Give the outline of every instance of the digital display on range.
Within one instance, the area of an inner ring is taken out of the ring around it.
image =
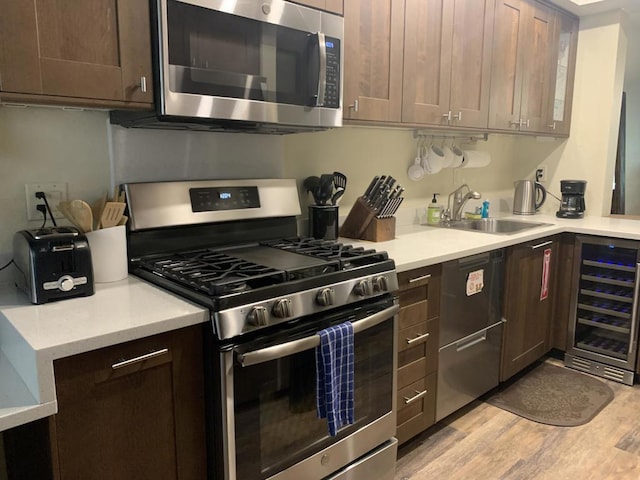
[[[245,186],[241,187],[215,187],[193,188],[189,190],[192,212],[220,211],[253,208],[260,208],[260,201],[257,187],[253,186],[248,187]]]

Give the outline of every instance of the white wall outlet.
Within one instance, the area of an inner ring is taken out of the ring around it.
[[[36,209],[38,204],[46,205],[43,199],[36,198],[36,192],[44,192],[48,203],[54,218],[64,218],[57,205],[62,201],[66,201],[68,197],[68,182],[45,182],[40,183],[25,184],[27,215],[27,220],[43,220],[43,214]],[[47,219],[49,217],[47,212]]]
[[[541,165],[536,169],[535,178],[536,176],[536,181],[543,183],[545,182],[547,178],[546,179],[547,170],[546,165]]]

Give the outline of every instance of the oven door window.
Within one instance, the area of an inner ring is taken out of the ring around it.
[[[336,437],[329,437],[327,419],[318,419],[316,409],[316,380],[315,349],[308,350],[286,357],[247,367],[234,366],[236,452],[237,478],[245,480],[264,479],[285,469],[388,413],[392,410],[393,382],[393,318],[389,320],[356,334],[354,342],[355,354],[354,394],[355,412],[355,424],[341,428]]]
[[[167,6],[169,89],[173,92],[215,97],[223,97],[304,106],[315,105],[318,89],[320,61],[319,37],[313,32],[302,31],[173,0],[169,0]],[[329,51],[332,47],[339,52],[339,40],[328,38],[325,43]]]

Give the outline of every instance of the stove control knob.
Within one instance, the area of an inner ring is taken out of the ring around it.
[[[334,305],[335,301],[335,290],[332,288],[323,288],[318,292],[316,296],[316,300],[317,304],[324,307]]]
[[[374,291],[382,292],[386,292],[388,289],[388,280],[386,276],[379,276],[373,279],[373,285]]]
[[[275,301],[272,312],[275,316],[279,318],[284,318],[293,316],[293,309],[292,304],[290,299],[286,298]]]
[[[373,291],[372,283],[368,280],[364,279],[365,280],[360,280],[355,286],[354,290],[355,290],[356,295],[361,296],[363,297],[372,295]]]
[[[260,327],[262,326],[266,326],[268,322],[268,316],[267,309],[262,306],[257,306],[252,308],[247,317],[248,322],[252,325]]]

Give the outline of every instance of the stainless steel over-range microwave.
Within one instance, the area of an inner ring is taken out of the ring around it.
[[[203,124],[233,122],[229,125],[261,126],[278,130],[316,129],[342,126],[342,57],[344,22],[341,16],[280,0],[156,0],[152,9],[152,27],[155,99],[157,120],[187,123],[191,121]]]

